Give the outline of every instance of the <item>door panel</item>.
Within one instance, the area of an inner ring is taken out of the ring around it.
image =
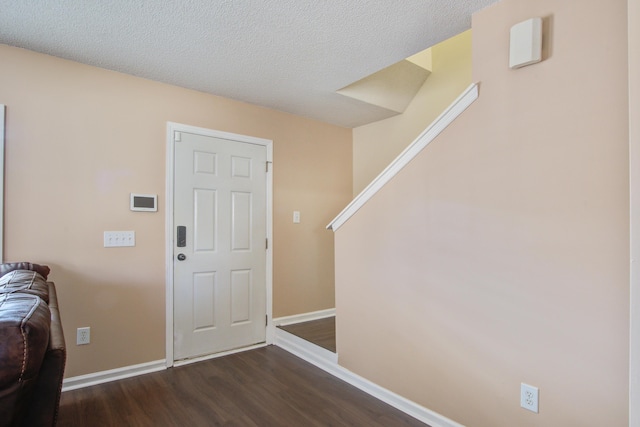
[[[251,298],[251,270],[237,270],[231,272],[231,284],[232,296],[231,301],[232,323],[246,322],[250,320]]]
[[[194,250],[198,252],[207,251],[215,251],[216,235],[216,224],[217,214],[216,191],[205,189],[194,189],[194,227],[193,231],[194,241]]]
[[[266,150],[265,146],[182,132],[180,141],[175,142],[174,165],[174,233],[178,226],[186,226],[186,247],[174,247],[174,360],[180,360],[247,346],[265,341],[266,291],[266,250],[264,245],[266,234]],[[184,262],[177,259],[177,254],[185,254]]]
[[[215,327],[215,272],[202,272],[193,274],[193,306],[194,330],[201,330]]]
[[[231,247],[232,251],[251,250],[250,246],[252,209],[251,204],[251,194],[242,192],[233,192],[232,195],[231,213],[232,221],[231,225],[232,229],[232,243]]]

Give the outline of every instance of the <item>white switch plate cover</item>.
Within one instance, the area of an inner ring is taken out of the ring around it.
[[[300,215],[300,211],[293,211],[293,223],[300,223],[301,218]]]
[[[131,247],[135,246],[135,231],[104,231],[104,247]]]

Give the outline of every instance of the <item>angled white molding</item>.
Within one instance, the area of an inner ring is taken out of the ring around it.
[[[326,309],[317,311],[282,317],[272,319],[275,326],[284,326],[293,324],[306,322],[310,321],[323,319],[336,316],[336,312],[335,308]]]
[[[431,142],[468,107],[478,98],[478,83],[473,83],[437,118],[386,168],[325,228],[335,231],[349,219],[353,215],[388,182]]]
[[[433,427],[464,427],[464,426],[440,414],[401,396],[352,372],[338,364],[338,355],[308,342],[281,329],[277,329],[274,345],[279,347],[323,370],[333,376],[388,404],[422,422]]]
[[[326,371],[325,366],[336,366],[338,361],[338,355],[326,349],[313,344],[282,329],[276,327],[274,345],[280,347],[308,362]]]

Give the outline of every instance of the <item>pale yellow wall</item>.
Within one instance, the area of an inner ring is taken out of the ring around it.
[[[431,74],[413,100],[402,114],[380,121],[358,127],[353,129],[353,192],[355,196],[363,189],[386,167],[436,118],[450,105],[471,82],[471,30],[431,47]]]
[[[323,228],[351,197],[351,131],[304,118],[22,50],[0,44],[0,103],[7,104],[6,151],[5,260],[18,261],[26,260],[50,265],[58,290],[68,350],[67,377],[165,358],[165,179],[166,121],[175,122],[274,140],[274,317],[334,307],[333,258],[333,236]],[[134,213],[129,210],[129,192],[159,194],[159,213]],[[103,248],[104,230],[136,230],[135,248]],[[92,344],[80,347],[75,346],[75,329],[90,325]],[[302,211],[302,224],[291,224],[291,211]]]
[[[627,46],[627,0],[584,0],[578,6],[571,0],[504,0],[473,16],[473,79],[480,82],[480,98],[383,189],[336,232],[336,302],[339,363],[354,372],[462,424],[477,427],[507,427],[628,426],[629,341],[629,208]],[[547,56],[542,63],[517,70],[508,69],[509,30],[512,25],[535,16],[547,17]],[[518,407],[521,381],[540,388],[540,414],[534,414]]]

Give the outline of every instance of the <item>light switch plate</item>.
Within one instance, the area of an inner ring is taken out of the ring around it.
[[[135,231],[104,231],[104,247],[131,247],[135,246]]]

